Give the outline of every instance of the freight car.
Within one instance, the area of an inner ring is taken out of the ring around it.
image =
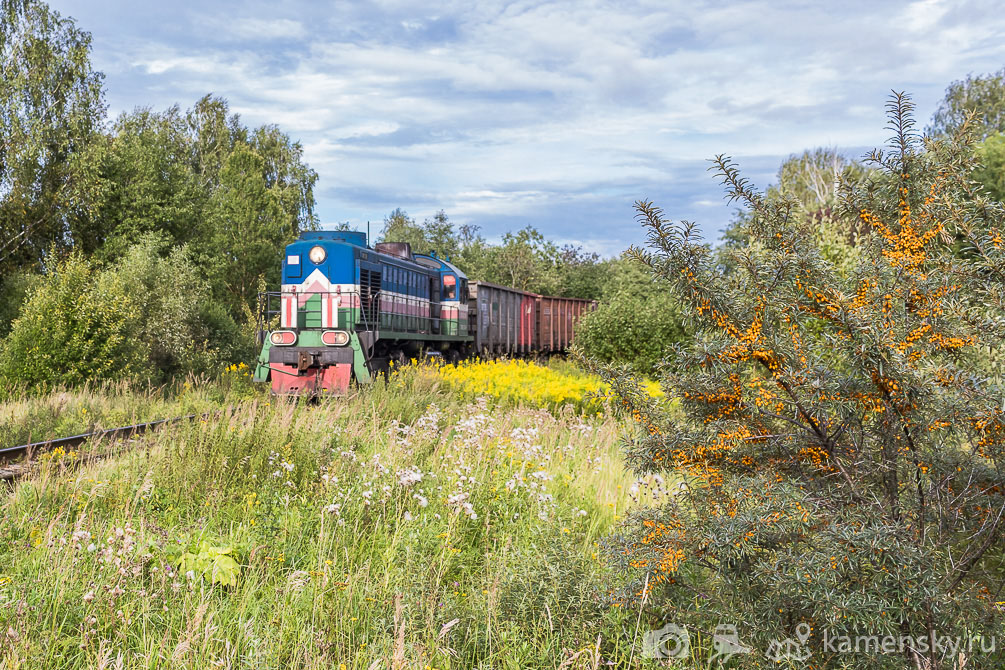
[[[352,231],[318,231],[305,233],[285,249],[281,291],[259,295],[259,339],[262,347],[254,373],[255,382],[268,382],[276,394],[309,395],[345,393],[352,379],[365,384],[395,363],[402,364],[412,357],[431,354],[453,363],[473,353],[491,356],[558,352],[568,346],[576,320],[596,304],[591,301],[549,297],[483,282],[468,282],[467,276],[447,259],[413,253],[406,242],[378,243],[371,249],[364,233]],[[279,329],[267,329],[278,317]]]
[[[486,282],[472,281],[469,285],[469,331],[474,337],[474,352],[482,356],[544,354],[561,352],[567,349],[572,339],[574,326],[583,315],[596,307],[596,301],[581,299],[546,296]]]
[[[537,351],[536,324],[536,294],[490,283],[476,281],[469,284],[469,331],[474,335],[474,352],[484,357],[500,355],[526,355]]]

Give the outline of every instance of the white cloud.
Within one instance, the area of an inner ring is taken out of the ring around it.
[[[711,233],[731,216],[703,160],[721,152],[731,153],[768,180],[783,157],[812,146],[864,147],[885,141],[883,104],[890,88],[915,93],[922,124],[949,82],[970,73],[997,70],[1005,59],[1005,17],[988,3],[946,1],[817,3],[762,1],[729,2],[644,0],[613,5],[596,0],[549,2],[449,2],[432,11],[406,0],[338,4],[320,9],[312,3],[209,8],[189,0],[157,22],[142,3],[109,2],[108,17],[84,0],[54,0],[94,33],[95,59],[106,72],[112,108],[191,102],[209,91],[227,98],[247,123],[276,123],[304,144],[307,158],[319,173],[319,208],[331,221],[377,219],[399,204],[415,214],[444,207],[454,218],[511,225],[522,216],[549,232],[536,215],[581,205],[583,239],[637,241],[610,235],[611,215],[632,227],[631,200],[652,193],[673,199],[660,204],[677,218],[697,218]]]
[[[282,18],[276,19],[243,18],[220,24],[231,37],[259,40],[284,39],[299,38],[306,35],[306,30],[301,22]]]
[[[944,0],[919,0],[909,4],[904,11],[904,27],[913,32],[926,32],[939,27],[939,22],[945,15],[949,8]]]

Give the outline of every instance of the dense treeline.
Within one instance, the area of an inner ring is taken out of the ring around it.
[[[0,123],[0,316],[0,372],[6,385],[40,386],[124,377],[161,380],[178,373],[208,371],[253,356],[251,320],[257,291],[278,285],[280,251],[302,231],[318,228],[314,195],[317,174],[304,162],[302,147],[273,124],[249,129],[222,98],[207,95],[186,110],[177,105],[162,111],[140,107],[107,123],[102,76],[90,64],[91,37],[74,23],[36,0],[4,0],[0,49],[3,71]],[[386,218],[382,238],[412,242],[417,252],[433,251],[452,258],[472,277],[544,293],[593,298],[608,295],[608,277],[619,277],[624,261],[608,261],[574,246],[557,247],[532,227],[504,235],[500,244],[489,244],[472,225],[455,230],[443,211],[420,225],[399,209]]]
[[[456,231],[443,210],[420,224],[401,209],[397,209],[385,218],[381,236],[383,240],[409,242],[416,253],[436,252],[442,257],[450,258],[474,280],[491,282],[537,293],[591,299],[598,299],[603,293],[602,284],[614,261],[603,261],[598,254],[585,252],[580,246],[568,245],[560,247],[547,239],[533,226],[504,234],[499,245],[490,244],[480,235],[478,226],[464,224]]]
[[[83,283],[64,288],[79,293],[81,301],[65,306],[81,309],[88,292],[108,276],[132,271],[134,280],[122,285],[122,296],[142,307],[157,303],[159,286],[172,286],[193,301],[177,308],[198,315],[195,319],[178,312],[162,315],[159,328],[182,331],[177,336],[206,356],[174,358],[169,362],[154,354],[137,368],[124,364],[96,377],[135,376],[138,369],[155,378],[175,372],[212,369],[216,358],[248,357],[250,339],[240,335],[260,287],[278,281],[277,254],[303,230],[317,227],[312,189],[317,176],[303,161],[301,147],[272,125],[249,130],[229,111],[225,100],[206,96],[184,114],[177,106],[160,113],[143,108],[121,116],[106,130],[91,133],[66,162],[85,166],[55,195],[39,192],[36,203],[23,203],[22,212],[52,208],[36,215],[37,226],[24,214],[6,216],[5,240],[11,244],[4,264],[2,332],[13,329],[4,347],[5,370],[27,385],[47,381],[73,382],[75,376],[58,372],[56,380],[30,373],[43,359],[57,370],[72,369],[90,349],[74,351],[53,338],[28,336],[30,320],[42,319],[56,329],[69,326],[71,309],[35,313],[46,301],[45,293],[59,293],[71,275]],[[15,180],[6,200],[8,205],[25,187]],[[131,341],[137,333],[124,326],[116,335]],[[137,272],[136,268],[157,269],[158,281]],[[68,204],[53,206],[54,198],[66,198]],[[95,298],[115,303],[112,296],[104,294]],[[24,307],[22,320],[12,319]],[[88,363],[102,369],[100,360]]]
[[[181,372],[206,371],[253,356],[251,319],[257,291],[277,284],[282,247],[304,231],[319,227],[314,196],[317,175],[305,162],[301,145],[273,125],[248,128],[222,98],[207,95],[185,110],[177,105],[161,111],[141,107],[107,122],[102,75],[90,66],[91,35],[38,0],[2,0],[0,107],[0,359],[0,375],[24,385],[71,383],[84,378],[138,377],[160,380]],[[506,233],[498,243],[489,243],[474,224],[455,227],[443,211],[420,223],[398,208],[385,217],[381,238],[409,242],[417,252],[434,251],[457,262],[471,277],[541,293],[602,300],[600,308],[583,322],[578,341],[588,356],[628,364],[640,372],[653,373],[667,346],[685,337],[679,303],[628,258],[604,259],[575,245],[558,246],[532,226]],[[813,219],[812,235],[831,258],[849,263],[856,255],[859,227],[833,215],[839,183],[860,179],[867,169],[830,150],[813,150],[785,161],[766,199],[790,202],[800,217]],[[1005,195],[1005,116],[1002,105],[1005,70],[953,83],[933,121],[932,134],[948,134],[976,106],[977,155],[982,163],[974,174],[997,199]],[[107,345],[87,337],[133,342],[140,328],[149,342],[131,348],[130,363],[106,365]],[[750,214],[739,213],[720,249],[745,245]],[[99,331],[82,330],[76,319],[95,320],[86,300],[122,315],[108,318]],[[123,264],[146,268],[158,275],[158,282],[142,281]],[[160,328],[172,331],[162,337],[140,322],[155,313]],[[163,285],[190,301],[162,300],[155,291]],[[169,350],[149,343],[159,339],[174,342]],[[658,316],[643,322],[634,317],[644,312]]]
[[[178,106],[159,112],[141,107],[106,124],[102,77],[89,63],[90,35],[42,3],[28,0],[4,0],[0,50],[3,67],[0,172],[0,336],[6,336],[0,352],[0,372],[6,382],[33,386],[123,377],[160,379],[178,372],[213,370],[222,362],[250,356],[249,311],[261,286],[278,281],[278,250],[304,230],[317,227],[313,191],[317,176],[303,161],[302,147],[274,126],[247,128],[220,97],[205,96],[184,113]]]

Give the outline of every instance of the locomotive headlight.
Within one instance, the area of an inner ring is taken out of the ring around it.
[[[320,246],[315,246],[310,249],[309,253],[309,257],[311,261],[315,264],[320,264],[325,261],[326,256],[326,252],[324,248]]]
[[[291,331],[275,331],[271,333],[270,339],[273,345],[284,346],[288,346],[295,343],[297,338],[296,333]]]
[[[333,331],[324,331],[321,337],[323,344],[330,346],[344,346],[349,343],[350,337],[349,333],[345,331]]]

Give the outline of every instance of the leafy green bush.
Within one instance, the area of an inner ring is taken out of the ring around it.
[[[218,366],[233,362],[251,361],[257,354],[254,336],[254,322],[249,315],[241,325],[237,323],[225,306],[215,301],[208,300],[199,305],[198,320],[206,330],[206,338],[215,355],[213,363]]]
[[[116,267],[105,271],[120,276],[126,284],[132,287],[142,304],[142,316],[137,334],[147,345],[151,367],[164,375],[171,375],[181,372],[203,372],[212,370],[216,365],[216,352],[209,340],[209,330],[200,317],[210,299],[208,284],[202,279],[186,246],[170,248],[167,242],[155,235],[147,235],[126,252]]]
[[[610,264],[611,274],[608,278],[603,299],[597,309],[583,317],[577,328],[574,342],[578,351],[592,360],[627,364],[640,374],[651,375],[670,344],[682,341],[686,336],[678,301],[668,292],[656,285],[640,264],[623,260]]]
[[[103,269],[75,253],[44,277],[31,293],[0,352],[0,377],[12,385],[47,388],[56,385],[74,386],[84,382],[123,379],[148,379],[162,380],[178,374],[213,372],[227,362],[212,338],[219,336],[226,355],[246,353],[245,337],[224,308],[210,304],[208,287],[193,263],[186,247],[175,247],[162,257],[167,244],[156,235],[148,235],[127,250],[115,266]],[[211,317],[208,324],[203,319],[204,314]]]
[[[93,380],[110,380],[147,375],[151,371],[146,343],[136,336],[141,331],[142,305],[136,292],[115,272],[100,273],[78,253],[61,263],[32,290],[0,353],[0,376],[6,384],[46,388],[58,384],[74,385]]]
[[[977,156],[983,165],[975,173],[975,178],[980,181],[992,197],[1000,201],[1005,201],[1005,134],[998,133],[988,138],[977,147]]]
[[[14,271],[0,279],[0,339],[8,334],[24,303],[31,289],[41,279],[37,274],[20,271]]]
[[[587,356],[596,360],[625,363],[641,374],[652,374],[668,346],[682,338],[683,330],[674,303],[669,296],[657,298],[643,299],[630,295],[620,294],[602,304],[592,313],[583,318],[577,329],[575,342]]]

